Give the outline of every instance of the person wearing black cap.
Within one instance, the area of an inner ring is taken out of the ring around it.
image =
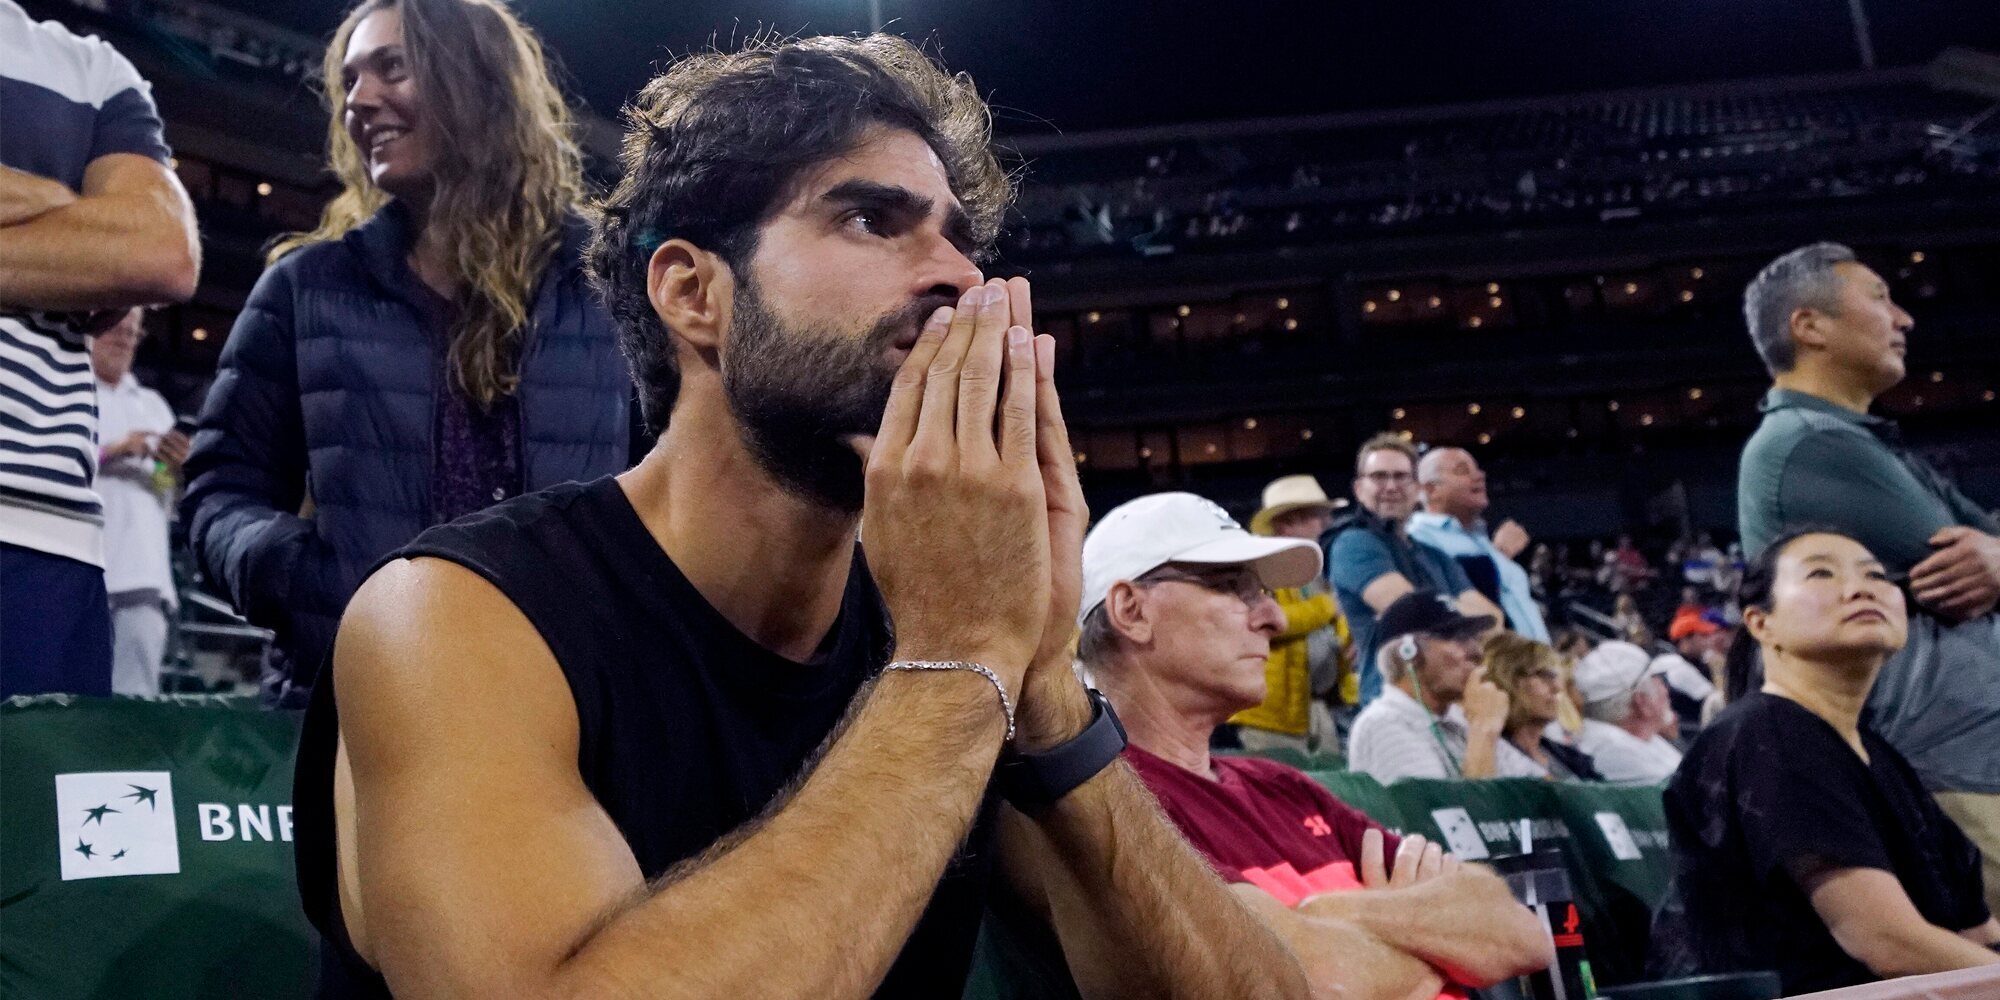
[[[1349,745],[1349,766],[1385,783],[1402,778],[1473,778],[1514,776],[1497,752],[1509,709],[1508,696],[1487,678],[1482,662],[1482,637],[1497,625],[1493,616],[1464,616],[1450,599],[1430,590],[1415,590],[1389,605],[1379,622],[1383,641],[1376,657],[1386,683],[1382,694],[1356,718]]]

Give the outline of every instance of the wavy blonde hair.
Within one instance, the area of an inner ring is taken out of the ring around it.
[[[451,253],[450,272],[459,287],[449,353],[453,376],[468,397],[487,407],[519,386],[518,362],[537,281],[560,245],[566,215],[579,211],[585,197],[581,157],[568,107],[550,76],[541,44],[532,32],[496,0],[368,0],[351,9],[329,43],[322,66],[329,114],[328,167],[343,186],[312,231],[283,236],[267,256],[271,262],[300,247],[341,238],[390,202],[391,196],[371,182],[362,154],[345,129],[346,95],[338,83],[348,42],[361,19],[382,9],[400,9],[409,64],[435,137],[434,189],[427,221]]]
[[[1508,694],[1511,703],[1505,726],[1509,732],[1531,722],[1517,693],[1529,675],[1545,667],[1557,673],[1558,708],[1567,699],[1563,692],[1563,677],[1566,672],[1565,658],[1548,644],[1513,633],[1504,631],[1490,634],[1483,643],[1483,663],[1487,670],[1489,680]]]

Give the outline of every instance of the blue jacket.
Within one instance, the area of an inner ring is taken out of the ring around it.
[[[442,344],[429,332],[414,276],[404,261],[411,239],[406,211],[393,203],[343,238],[299,249],[266,269],[236,320],[201,415],[186,471],[188,486],[180,511],[200,566],[251,622],[276,630],[276,650],[266,663],[265,698],[279,705],[301,705],[331,648],[341,612],[371,566],[436,521],[429,498],[435,456],[434,413],[442,391]],[[585,280],[580,262],[587,227],[572,217],[558,252],[536,286],[519,383],[521,466],[526,491],[611,474],[626,467],[632,451],[631,386],[612,322]],[[298,516],[308,496],[314,511]]]

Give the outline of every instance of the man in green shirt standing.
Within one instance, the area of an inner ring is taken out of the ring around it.
[[[2000,614],[2000,523],[1901,442],[1896,423],[1868,412],[1873,401],[1903,379],[1911,317],[1891,300],[1886,283],[1844,246],[1821,242],[1789,252],[1766,266],[1745,290],[1745,316],[1755,346],[1775,381],[1761,405],[1764,420],[1744,448],[1739,473],[1738,506],[1743,548],[1752,557],[1788,526],[1824,525],[1849,534],[1867,546],[1893,574],[1907,574],[1912,606],[1908,645],[1885,666],[1868,700],[1876,728],[1908,758],[1945,809],[1983,849],[1988,903],[2000,908]]]

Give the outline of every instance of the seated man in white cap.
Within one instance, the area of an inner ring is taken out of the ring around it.
[[[1210,756],[1210,735],[1232,713],[1262,700],[1268,643],[1284,621],[1271,590],[1298,586],[1318,575],[1320,554],[1309,540],[1252,537],[1215,504],[1185,492],[1141,497],[1106,514],[1083,544],[1083,613],[1078,655],[1125,725],[1128,761],[1190,842],[1299,958],[1315,987],[1323,993],[1360,996],[1462,995],[1461,985],[1484,985],[1547,966],[1550,956],[1548,935],[1490,871],[1453,860],[1417,835],[1398,839],[1294,768],[1258,758]]]
[[[1340,743],[1329,697],[1351,706],[1358,700],[1358,678],[1352,670],[1350,633],[1329,584],[1318,572],[1302,585],[1273,591],[1285,622],[1270,642],[1271,650],[1265,666],[1265,700],[1229,718],[1243,747],[1252,751],[1288,746],[1306,752],[1338,749]],[[1250,518],[1249,529],[1255,535],[1314,541],[1328,528],[1337,505],[1311,475],[1290,475],[1275,480],[1264,489],[1262,507]]]
[[[1663,677],[1669,667],[1631,643],[1614,641],[1601,644],[1574,664],[1573,677],[1585,719],[1576,746],[1591,756],[1606,781],[1660,782],[1670,778],[1680,764],[1681,752],[1661,734],[1673,725],[1669,695]]]
[[[1524,756],[1500,753],[1511,702],[1503,690],[1488,678],[1483,663],[1483,639],[1498,623],[1492,615],[1466,616],[1451,599],[1430,590],[1414,590],[1395,600],[1378,621],[1383,643],[1377,652],[1377,665],[1385,682],[1381,695],[1356,718],[1349,742],[1349,767],[1386,783],[1406,778],[1544,777]]]

